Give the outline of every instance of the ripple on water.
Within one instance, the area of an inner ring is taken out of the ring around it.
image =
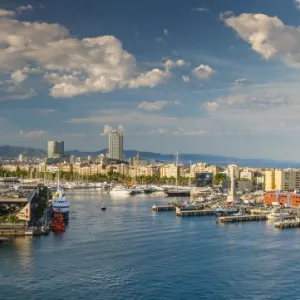
[[[170,199],[145,197],[141,198],[113,199],[96,191],[85,193],[72,193],[69,197],[71,201],[70,223],[67,231],[62,235],[51,234],[47,237],[19,240],[14,244],[0,245],[0,299],[41,299],[45,300],[56,299],[154,299],[213,299],[251,299],[260,300],[299,299],[300,289],[298,283],[300,272],[298,265],[300,245],[300,230],[276,231],[270,222],[259,222],[223,225],[217,225],[214,217],[176,218],[174,212],[154,213],[150,209],[153,203],[164,204]],[[108,209],[104,212],[99,208],[104,201]]]

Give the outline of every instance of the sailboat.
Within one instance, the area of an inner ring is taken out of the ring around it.
[[[54,212],[60,212],[65,216],[63,217],[67,217],[69,213],[69,207],[70,205],[68,200],[65,196],[63,190],[60,188],[59,173],[58,171],[58,177],[57,190],[54,194],[53,197],[53,204],[52,204]]]
[[[169,189],[165,190],[165,194],[166,193],[168,197],[189,197],[190,195],[190,189],[179,189],[178,186],[178,175],[179,157],[179,151],[177,150],[175,162],[176,170],[176,187],[174,188]]]

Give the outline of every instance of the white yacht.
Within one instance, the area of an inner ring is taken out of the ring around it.
[[[65,215],[68,215],[69,211],[69,208],[70,204],[68,200],[65,196],[64,191],[60,188],[59,173],[58,171],[58,178],[57,189],[55,193],[53,194],[52,203],[53,211],[57,211],[61,212]]]
[[[70,205],[68,200],[65,196],[62,190],[60,189],[58,189],[56,193],[54,193],[52,202],[53,210],[55,211],[59,211],[63,213],[63,214],[67,214],[69,211],[69,207]]]
[[[116,186],[114,187],[110,190],[110,194],[113,195],[115,195],[128,196],[132,194],[132,190],[128,189],[123,186]]]
[[[289,213],[279,211],[281,210],[279,209],[274,209],[271,213],[267,215],[267,219],[270,220],[277,220],[284,219],[290,216]]]

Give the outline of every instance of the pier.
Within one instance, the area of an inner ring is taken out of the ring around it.
[[[6,223],[0,223],[0,236],[24,236],[27,228],[26,224],[22,224],[18,223],[14,224],[13,222],[12,224]]]
[[[155,204],[152,208],[152,211],[158,212],[161,211],[175,211],[176,209],[176,207],[172,205],[160,206],[155,206]]]
[[[226,216],[217,218],[218,222],[223,223],[241,222],[256,221],[263,221],[267,220],[267,219],[266,215],[247,215],[243,216]]]
[[[284,221],[276,222],[274,225],[275,227],[280,229],[291,228],[295,228],[300,227],[300,220],[287,220],[289,221]]]
[[[211,215],[213,214],[212,210],[185,210],[181,211],[183,210],[179,210],[175,212],[178,217],[196,216],[204,216]]]

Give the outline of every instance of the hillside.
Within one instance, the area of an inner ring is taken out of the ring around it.
[[[46,155],[46,151],[41,149],[30,148],[26,147],[21,147],[15,146],[3,145],[1,146],[0,147],[0,157],[9,158],[13,158],[18,157],[19,154],[22,154],[27,157],[45,157]]]
[[[191,154],[181,153],[180,158],[181,162],[186,164],[198,162],[205,162],[209,164],[215,164],[221,166],[225,166],[229,164],[237,164],[242,166],[269,168],[300,168],[300,162],[270,160],[264,159],[245,159],[233,157],[228,157],[219,155],[201,154]],[[46,157],[46,150],[23,147],[18,147],[5,145],[0,147],[0,157],[9,158],[16,158],[20,153],[28,157]],[[158,161],[171,162],[175,161],[175,154],[164,154],[152,152],[139,151],[140,158]],[[108,149],[102,149],[102,150],[86,152],[75,150],[67,150],[66,153],[79,157],[86,158],[90,155],[94,158],[101,154],[107,155]],[[126,159],[136,156],[138,150],[124,150],[124,154]]]

